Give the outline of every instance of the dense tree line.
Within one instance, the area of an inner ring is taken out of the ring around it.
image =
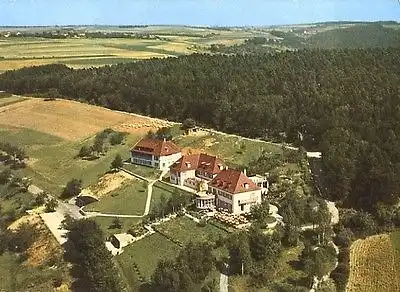
[[[94,221],[87,219],[75,221],[68,218],[65,222],[65,227],[69,230],[67,234],[68,241],[67,252],[67,257],[74,265],[73,274],[78,280],[73,284],[73,288],[79,291],[124,291],[123,285],[119,276],[118,271],[112,259],[112,256],[104,244],[104,236],[99,226]]]
[[[214,267],[215,260],[212,251],[212,247],[207,243],[193,243],[191,242],[181,250],[178,256],[174,261],[170,260],[160,261],[153,275],[152,280],[155,291],[175,292],[176,291],[200,291],[199,286],[201,286],[203,282]]]
[[[265,54],[226,56],[195,55],[159,60],[151,60],[94,69],[73,70],[62,65],[52,65],[29,68],[3,73],[0,78],[0,89],[19,94],[29,93],[44,94],[51,90],[56,91],[62,96],[112,108],[180,121],[191,118],[200,124],[251,137],[259,137],[281,141],[283,132],[287,142],[303,143],[306,148],[317,148],[323,151],[322,165],[325,172],[325,191],[331,199],[340,200],[345,204],[369,210],[379,201],[389,204],[396,202],[399,196],[400,178],[400,100],[399,96],[400,72],[400,48],[386,49],[322,50],[302,50],[271,55]],[[304,141],[298,140],[300,132]]]

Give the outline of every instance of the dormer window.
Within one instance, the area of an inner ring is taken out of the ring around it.
[[[224,169],[223,165],[219,164],[218,166],[219,170],[223,170]]]
[[[248,183],[244,183],[244,188],[247,189],[249,188],[249,184]]]
[[[189,162],[184,163],[186,164],[186,167],[190,168],[191,167],[191,163]]]

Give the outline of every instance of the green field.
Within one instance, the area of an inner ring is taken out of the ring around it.
[[[143,219],[140,218],[119,218],[119,219],[121,223],[122,227],[121,229],[109,228],[113,226],[113,222],[115,218],[111,217],[94,217],[93,220],[99,225],[105,236],[107,238],[112,235],[118,233],[122,233],[127,232],[130,228],[132,226],[138,223]]]
[[[7,186],[9,185],[0,185],[0,199],[1,213],[16,212],[16,213],[20,212],[24,215],[23,210],[26,207],[30,206],[31,204],[34,200],[34,196],[27,192],[26,193],[22,192],[17,192],[14,188],[10,187]],[[2,195],[4,194],[8,193],[6,194],[13,193],[14,193],[14,195],[7,199]]]
[[[46,190],[52,192],[58,196],[67,182],[73,178],[82,179],[84,187],[95,184],[102,175],[110,170],[110,165],[116,154],[119,153],[126,159],[129,155],[129,151],[130,145],[134,144],[141,136],[131,134],[127,136],[125,144],[110,147],[105,155],[96,160],[90,161],[80,159],[76,157],[81,147],[92,143],[92,138],[82,141],[67,141],[55,136],[24,128],[16,128],[12,129],[0,126],[0,142],[8,142],[23,147],[26,151],[30,159],[27,168],[19,171],[33,179],[33,183]]]
[[[125,169],[139,175],[149,179],[158,179],[161,173],[161,171],[157,169],[145,166],[133,164],[126,164],[122,167]]]
[[[101,198],[100,201],[87,205],[85,208],[86,211],[95,211],[103,213],[109,213],[127,215],[142,215],[145,209],[147,194],[147,188],[144,188],[142,181],[133,181],[126,184],[114,191],[110,194]]]
[[[146,279],[150,279],[159,261],[163,259],[173,259],[179,254],[179,247],[163,236],[157,233],[156,233],[132,244],[125,248],[123,253],[116,257],[125,276],[128,280],[137,278],[133,268],[133,262],[137,265],[142,276]]]
[[[218,134],[209,134],[202,136],[186,136],[182,135],[175,138],[174,141],[178,145],[183,148],[192,149],[194,153],[199,151],[218,156],[228,164],[237,165],[246,165],[251,161],[259,157],[263,151],[274,153],[282,153],[282,147],[265,142],[253,141],[239,137],[230,135]]]
[[[5,253],[0,256],[0,291],[53,291],[53,281],[60,273],[55,269],[51,269],[47,267],[40,268],[30,267],[23,265],[15,254]]]
[[[8,105],[15,103],[17,103],[25,100],[28,98],[24,98],[19,96],[12,96],[8,97],[0,97],[0,107]]]
[[[156,230],[170,237],[184,245],[192,241],[212,242],[218,239],[222,235],[227,235],[227,232],[216,227],[210,224],[207,224],[203,227],[199,226],[199,224],[195,222],[191,219],[185,216],[165,222],[158,226],[156,226]]]

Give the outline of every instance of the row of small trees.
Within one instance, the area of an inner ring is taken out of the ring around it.
[[[25,167],[25,161],[28,157],[24,149],[9,143],[0,143],[0,162],[2,162],[6,164],[10,164],[12,168],[21,168]]]
[[[126,134],[121,132],[115,131],[111,129],[105,129],[105,130],[97,134],[95,137],[93,144],[89,146],[87,145],[82,146],[78,154],[79,157],[84,158],[88,158],[97,157],[100,153],[104,153],[106,150],[106,146],[108,143],[113,146],[123,143]]]

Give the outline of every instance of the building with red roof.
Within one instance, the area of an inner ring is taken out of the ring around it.
[[[171,141],[162,140],[145,138],[138,142],[131,150],[131,163],[143,165],[155,168],[162,170],[168,170],[170,166],[182,157],[181,150],[178,146]]]
[[[216,177],[219,172],[225,168],[224,163],[219,158],[202,153],[200,154],[193,154],[187,155],[182,157],[171,166],[170,171],[170,181],[175,184],[182,186],[187,186],[198,190],[198,184],[203,181],[207,182],[211,180]]]
[[[232,169],[223,169],[208,185],[208,192],[215,195],[215,204],[216,208],[226,210],[234,214],[249,213],[252,205],[261,203],[262,199],[262,189],[257,185],[241,171]]]

